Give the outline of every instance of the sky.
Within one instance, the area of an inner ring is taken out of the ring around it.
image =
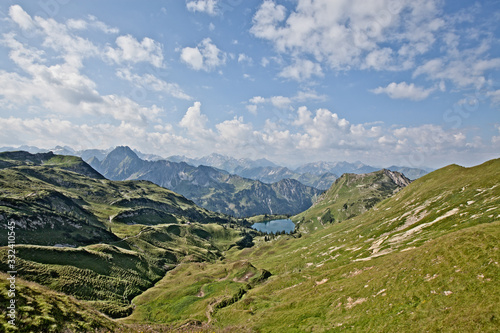
[[[116,0],[99,1],[55,0],[19,1],[3,0],[0,4],[0,147],[28,145],[46,148],[69,146],[77,150],[127,145],[142,152],[163,156],[180,155],[195,157],[216,153],[242,158],[265,158],[282,165],[292,166],[315,161],[357,161],[380,166],[440,167],[453,163],[471,167],[500,155],[500,1],[416,0],[185,0],[144,1]]]

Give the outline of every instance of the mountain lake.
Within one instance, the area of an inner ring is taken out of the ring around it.
[[[286,233],[290,233],[294,231],[295,227],[295,224],[289,219],[281,219],[277,220],[273,220],[265,222],[257,223],[252,224],[252,228],[265,233],[275,233],[285,231]]]

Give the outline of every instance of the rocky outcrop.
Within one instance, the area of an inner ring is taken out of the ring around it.
[[[383,171],[385,175],[386,175],[398,186],[402,188],[408,186],[411,182],[411,180],[409,179],[403,174],[399,172],[386,169],[383,170]]]

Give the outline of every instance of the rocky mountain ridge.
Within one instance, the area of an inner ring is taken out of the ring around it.
[[[309,209],[293,217],[293,220],[299,223],[299,227],[305,231],[310,230],[314,230],[327,224],[335,222],[341,222],[359,215],[369,210],[380,201],[390,197],[411,183],[409,179],[399,172],[384,169],[364,174],[359,174],[347,173],[338,178],[330,188],[320,196],[317,202]]]
[[[233,175],[226,171],[203,165],[196,167],[183,162],[178,163],[165,160],[153,161],[147,161],[140,159],[138,155],[128,147],[117,147],[112,151],[101,161],[92,158],[89,163],[106,177],[113,180],[130,180],[134,179],[147,180],[159,185],[170,189],[185,196],[204,208],[214,211],[240,217],[264,214],[295,214],[310,207],[316,198],[322,191],[302,184],[298,181],[285,179],[269,184],[235,175]]]

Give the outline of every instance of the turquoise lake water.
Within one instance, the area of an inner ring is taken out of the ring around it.
[[[256,223],[252,225],[252,228],[262,232],[269,233],[273,232],[274,233],[284,231],[287,233],[289,233],[293,232],[295,228],[295,224],[289,219],[281,219],[279,220],[274,220],[260,223]]]

